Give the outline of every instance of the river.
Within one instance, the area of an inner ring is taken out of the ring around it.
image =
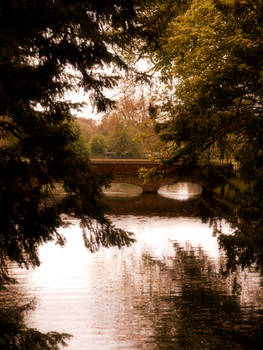
[[[224,252],[220,251],[211,227],[192,215],[191,210],[194,200],[177,200],[156,194],[137,194],[133,197],[115,196],[105,199],[112,210],[108,215],[116,226],[134,232],[137,242],[130,247],[104,249],[92,254],[84,247],[78,221],[73,219],[72,226],[59,230],[68,238],[65,248],[49,243],[42,246],[39,252],[42,263],[39,268],[32,270],[15,269],[14,273],[26,295],[35,298],[37,305],[36,310],[29,313],[27,322],[29,326],[45,331],[55,330],[69,333],[73,335],[69,342],[68,350],[123,350],[218,349],[261,349],[263,297],[261,277],[253,268],[224,277],[220,272],[225,263]],[[225,231],[229,231],[228,225],[223,223]]]

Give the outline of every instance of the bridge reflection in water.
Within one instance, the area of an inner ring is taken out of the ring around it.
[[[135,215],[139,216],[144,215],[153,215],[173,217],[182,216],[182,215],[188,217],[195,216],[196,208],[198,197],[192,198],[188,200],[175,200],[170,198],[166,198],[161,196],[156,193],[143,193],[140,195],[135,197],[121,196],[105,196],[103,200],[108,207],[108,213],[116,215]]]

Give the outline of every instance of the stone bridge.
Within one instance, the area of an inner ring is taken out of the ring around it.
[[[186,182],[190,182],[198,184],[203,187],[207,185],[207,180],[201,174],[201,169],[203,166],[198,167],[193,170],[183,171],[182,163],[174,164],[172,170],[169,175],[159,178],[155,178],[148,182],[144,183],[143,179],[139,178],[138,173],[139,169],[144,168],[149,169],[157,167],[158,163],[149,160],[137,159],[91,159],[91,168],[95,171],[101,174],[111,174],[113,177],[113,183],[124,183],[133,184],[141,187],[144,192],[157,192],[159,188],[165,185],[173,184],[180,181]]]

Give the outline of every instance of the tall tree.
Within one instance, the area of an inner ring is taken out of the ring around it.
[[[144,2],[134,0],[92,1],[78,0],[9,0],[1,3],[0,8],[0,136],[1,140],[0,157],[0,210],[1,214],[0,227],[0,275],[4,277],[7,260],[16,261],[20,266],[39,265],[37,250],[39,245],[53,239],[64,245],[64,238],[59,235],[57,228],[64,224],[62,213],[73,215],[81,220],[85,245],[92,250],[96,249],[101,245],[108,246],[129,244],[133,240],[129,234],[113,227],[104,215],[104,206],[101,201],[102,192],[101,188],[107,183],[107,179],[91,171],[84,152],[79,152],[77,131],[72,127],[70,109],[80,107],[62,99],[65,91],[82,87],[88,92],[99,111],[104,110],[111,101],[103,95],[103,88],[113,88],[118,80],[118,75],[114,73],[113,67],[126,70],[127,66],[118,53],[118,48],[123,49],[138,36],[144,14],[143,9]],[[66,194],[64,199],[59,202],[49,200],[57,183],[62,185]],[[103,73],[104,66],[111,70],[110,74]]]
[[[228,236],[221,236],[221,242],[228,251],[229,267],[234,267],[237,262],[244,266],[253,262],[263,266],[263,237],[262,233],[263,193],[263,140],[262,136],[263,120],[263,83],[262,79],[263,67],[263,48],[262,44],[263,24],[263,2],[259,0],[250,1],[202,0],[193,0],[170,20],[154,48],[154,57],[163,73],[163,82],[170,82],[175,88],[175,94],[164,104],[162,110],[163,122],[156,126],[162,138],[166,143],[166,155],[171,163],[179,159],[184,159],[186,163],[194,165],[198,160],[215,154],[232,161],[233,165],[238,168],[241,181],[247,185],[239,187],[228,177],[223,178],[232,189],[231,203],[227,217],[235,230],[235,234]],[[208,209],[212,217],[221,216],[212,205]],[[218,185],[214,180],[213,187]]]
[[[90,141],[90,152],[93,156],[104,155],[105,151],[105,145],[103,137],[100,135],[93,135]]]
[[[138,91],[134,91],[129,95],[124,94],[118,101],[115,107],[112,111],[105,113],[99,125],[102,134],[104,135],[107,148],[117,153],[117,155],[125,155],[135,157],[140,157],[144,154],[158,151],[160,147],[159,138],[154,131],[154,121],[150,118],[149,109],[150,97],[145,97],[143,93],[139,95]]]

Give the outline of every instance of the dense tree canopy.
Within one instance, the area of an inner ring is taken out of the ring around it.
[[[224,178],[229,193],[231,192],[227,206],[229,210],[223,214],[230,222],[235,230],[235,234],[230,236],[221,236],[221,242],[228,251],[230,268],[238,262],[244,266],[253,262],[263,266],[263,191],[263,140],[262,136],[263,120],[263,47],[262,43],[263,25],[263,2],[259,0],[228,1],[224,0],[194,0],[183,2],[179,12],[171,18],[154,45],[152,54],[163,74],[163,83],[167,83],[167,99],[158,115],[159,123],[156,127],[166,144],[165,158],[171,163],[179,159],[184,159],[186,163],[194,165],[197,161],[214,158],[230,162],[237,168],[240,181],[238,186],[229,176]],[[217,211],[214,204],[206,207],[206,217],[220,218],[223,213]],[[169,94],[171,84],[175,89],[175,94]],[[214,180],[214,188],[218,185]]]
[[[103,94],[103,88],[111,88],[119,81],[115,68],[127,70],[127,66],[119,54],[140,33],[143,14],[141,7],[145,2],[115,0],[111,1],[57,0],[9,0],[1,3],[0,8],[0,147],[0,210],[1,214],[0,229],[0,264],[2,277],[8,259],[24,266],[39,264],[37,248],[41,243],[56,239],[58,243],[63,244],[65,240],[57,233],[57,228],[64,223],[62,213],[73,215],[81,220],[85,243],[90,250],[96,249],[101,245],[108,246],[129,244],[133,239],[126,233],[113,227],[104,215],[104,207],[101,201],[102,189],[108,179],[91,172],[85,152],[81,152],[81,144],[78,140],[78,131],[73,127],[70,109],[79,107],[63,100],[63,92],[81,87],[87,91],[99,110],[104,110],[110,102]],[[58,202],[50,199],[58,182],[65,191],[65,198]],[[109,74],[102,70],[107,67]]]

